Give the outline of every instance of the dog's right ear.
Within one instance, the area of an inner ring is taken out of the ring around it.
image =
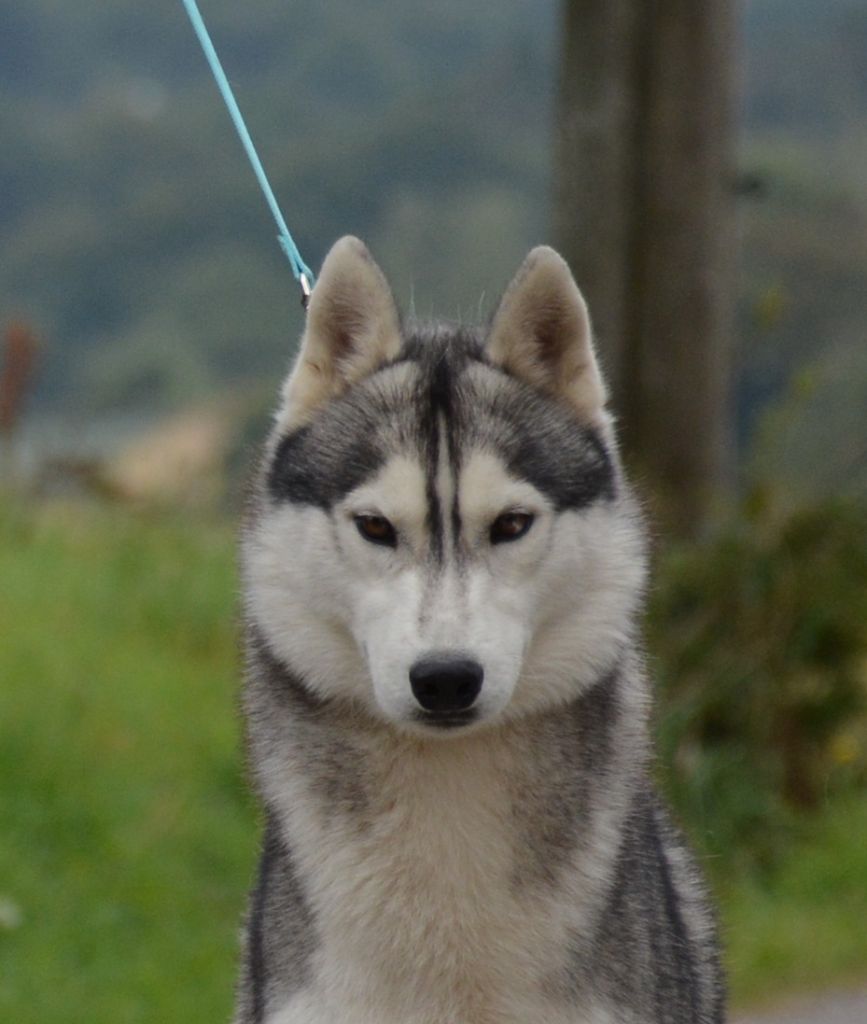
[[[283,387],[282,406],[276,419],[282,432],[304,424],[317,409],[382,364],[398,355],[401,345],[399,316],[387,281],[364,244],[357,238],[347,235],[336,242],[325,258],[319,278],[310,296],[305,328],[296,362]]]

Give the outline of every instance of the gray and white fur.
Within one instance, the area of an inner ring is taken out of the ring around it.
[[[386,281],[361,242],[345,237],[331,249],[311,297],[304,337],[263,457],[242,540],[247,667],[244,701],[250,758],[267,820],[261,864],[247,920],[236,1024],[717,1024],[724,1020],[724,999],[714,922],[699,873],[650,781],[649,692],[637,634],[646,571],[644,528],[620,466],[584,302],[563,260],[547,247],[531,251],[486,328],[402,325]]]

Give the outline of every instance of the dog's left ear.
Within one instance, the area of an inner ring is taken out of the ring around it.
[[[564,259],[550,247],[540,246],[530,252],[503,297],[493,319],[486,345],[487,353],[491,361],[513,375],[540,389],[569,402],[584,420],[594,423],[605,420],[606,390],[593,351],[591,327],[586,304]]]
[[[276,420],[281,429],[293,429],[305,423],[322,405],[344,392],[354,383],[397,355],[402,345],[398,312],[386,279],[364,244],[357,238],[346,236],[336,242],[325,258],[319,277],[310,296],[305,329],[295,365],[283,387],[283,404]]]

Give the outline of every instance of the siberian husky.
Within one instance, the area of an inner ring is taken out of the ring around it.
[[[725,1017],[715,924],[699,873],[649,779],[648,693],[638,636],[646,558],[642,521],[621,469],[585,304],[562,257],[544,246],[530,252],[487,327],[402,324],[386,280],[361,241],[344,237],[328,254],[310,300],[300,354],[286,382],[243,532],[242,557],[248,667],[244,699],[251,761],[266,817],[261,867],[249,907],[236,1023],[258,1024],[717,1024]]]

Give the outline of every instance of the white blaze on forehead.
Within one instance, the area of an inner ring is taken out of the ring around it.
[[[418,459],[404,454],[392,456],[378,472],[349,494],[344,502],[347,512],[354,514],[369,512],[384,516],[403,532],[407,532],[415,540],[420,539],[427,513],[425,472]]]
[[[501,458],[489,451],[475,449],[461,467],[459,493],[461,520],[476,527],[480,522],[488,524],[503,512],[513,509],[536,513],[540,512],[549,506],[547,499],[532,485],[511,475]]]

